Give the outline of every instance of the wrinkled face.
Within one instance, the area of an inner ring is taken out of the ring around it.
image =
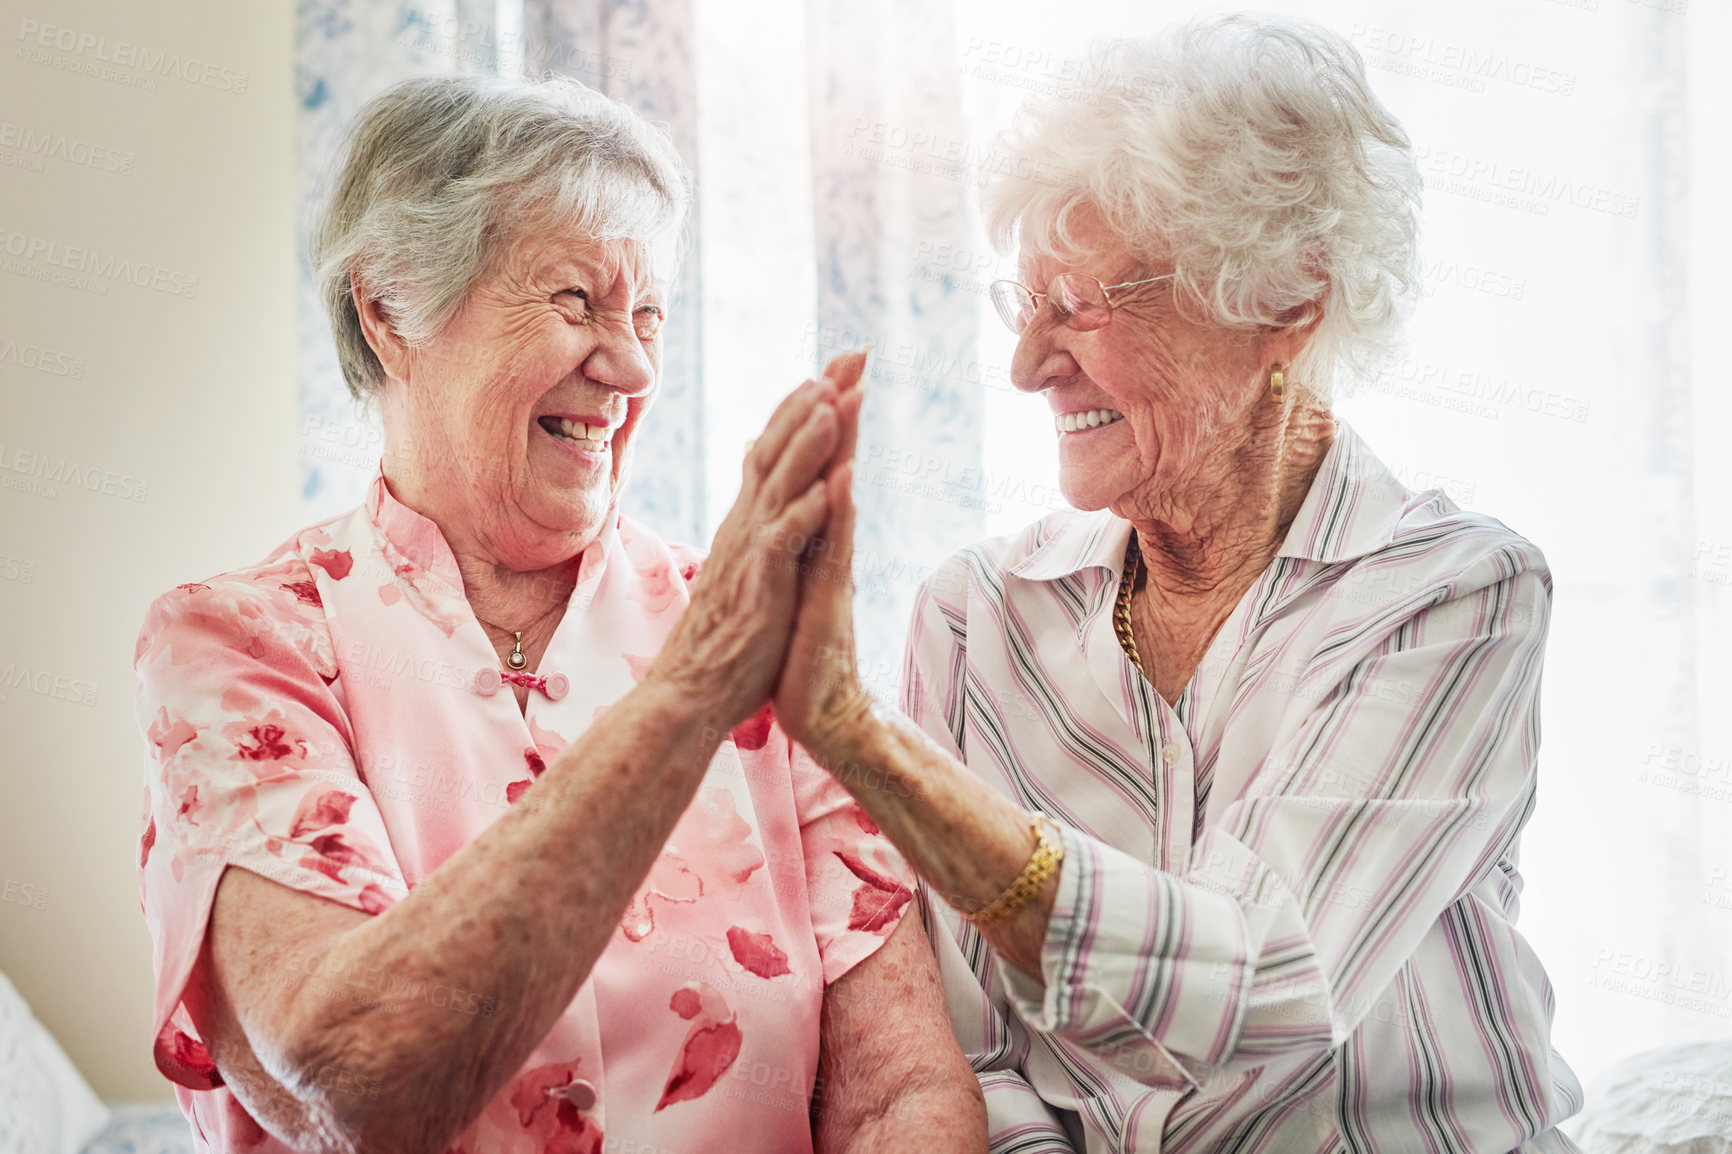
[[[386,430],[397,454],[411,459],[422,493],[449,534],[453,518],[500,563],[524,570],[545,567],[582,551],[613,514],[616,490],[625,475],[632,441],[659,382],[662,298],[643,247],[555,229],[529,230],[500,253],[449,324],[430,343],[409,351],[404,379],[387,385]]]
[[[1059,443],[1060,486],[1069,502],[1082,511],[1109,508],[1121,516],[1161,507],[1160,494],[1185,491],[1232,460],[1234,450],[1249,434],[1256,406],[1268,398],[1259,334],[1188,321],[1175,304],[1171,279],[1108,293],[1115,305],[1110,322],[1095,331],[1075,332],[1046,301],[1021,336],[1013,359],[1011,379],[1016,388],[1042,394],[1050,406]],[[1059,273],[1089,273],[1107,286],[1172,273],[1171,263],[1138,261],[1092,217],[1073,230],[1081,252],[1058,258],[1024,246],[1019,263],[1019,280],[1042,294]]]

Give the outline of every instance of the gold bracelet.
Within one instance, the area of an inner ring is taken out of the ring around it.
[[[1055,824],[1043,814],[1036,814],[1031,818],[1030,827],[1037,837],[1038,844],[1018,877],[993,901],[977,912],[965,915],[977,928],[986,929],[1001,922],[1017,912],[1058,868],[1064,857],[1065,849]]]

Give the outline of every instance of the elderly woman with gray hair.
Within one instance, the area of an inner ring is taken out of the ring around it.
[[[845,492],[832,493],[830,571],[813,576],[789,659],[824,699],[806,714],[777,705],[783,724],[825,764],[877,767],[846,784],[927,884],[952,1022],[985,1087],[993,1151],[1572,1151],[1557,1127],[1581,1102],[1576,1078],[1549,1045],[1552,990],[1516,924],[1518,835],[1534,807],[1540,676],[1552,586],[1541,551],[1494,519],[1461,510],[1440,491],[1409,492],[1330,409],[1331,384],[1371,365],[1395,336],[1399,298],[1413,283],[1418,179],[1405,132],[1369,90],[1360,59],[1339,36],[1301,22],[1225,16],[1101,49],[1085,82],[1020,116],[1005,173],[986,193],[992,231],[1018,248],[1020,275],[993,288],[1001,315],[1018,336],[1011,380],[1051,407],[1068,510],[956,554],[921,591],[908,644],[902,718],[876,707],[855,677],[845,574],[852,513]]]
[[[862,809],[776,727],[767,702],[782,669],[800,582],[774,540],[818,530],[846,461],[862,359],[846,359],[784,400],[745,459],[742,491],[707,556],[663,541],[618,511],[633,439],[657,392],[667,250],[689,202],[689,179],[668,141],[623,107],[568,81],[529,85],[446,77],[396,86],[364,109],[314,244],[314,261],[351,390],[381,407],[387,449],[363,507],[296,533],[261,562],[178,588],[153,603],[137,645],[138,715],[152,748],[140,858],[142,904],[156,945],[155,1052],[205,1150],[560,1152],[982,1149],[981,1090],[945,1024],[941,989],[904,864]]]

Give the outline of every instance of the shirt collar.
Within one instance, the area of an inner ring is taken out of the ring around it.
[[[374,477],[366,502],[367,514],[389,546],[406,561],[438,579],[454,590],[463,589],[462,576],[448,543],[435,522],[400,502],[391,492],[381,469]]]
[[[1347,423],[1337,420],[1335,437],[1276,556],[1334,563],[1360,557],[1387,546],[1394,535],[1411,494]]]
[[[1334,438],[1277,555],[1332,563],[1368,554],[1389,543],[1410,493],[1345,422],[1338,420]],[[1130,523],[1104,510],[1059,519],[1050,535],[1029,534],[1020,557],[1014,554],[1007,558],[1007,571],[1028,580],[1051,581],[1097,566],[1117,573],[1122,567],[1131,529]]]
[[[1019,559],[1014,551],[1007,559],[1007,572],[1032,581],[1053,581],[1095,566],[1117,572],[1123,564],[1131,530],[1131,524],[1104,510],[1094,512],[1053,518],[1053,532],[1043,538],[1038,530],[1031,531],[1025,539],[1023,553]]]
[[[446,539],[435,522],[399,501],[391,492],[381,468],[375,476],[366,501],[367,515],[393,550],[405,560],[458,592],[464,588],[462,574]],[[605,556],[617,535],[619,514],[613,509],[609,514],[603,530],[585,551],[579,577],[580,587],[598,577]]]

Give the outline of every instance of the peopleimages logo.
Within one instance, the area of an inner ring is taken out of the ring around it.
[[[21,158],[34,162],[35,170],[40,171],[42,160],[55,160],[77,167],[83,167],[130,176],[135,164],[135,154],[115,147],[73,137],[50,129],[33,127],[7,120],[0,122],[0,148],[25,155]]]
[[[1634,220],[1640,208],[1640,197],[1529,166],[1511,165],[1495,159],[1421,145],[1414,150],[1415,161],[1429,187],[1437,187],[1462,195],[1510,193],[1509,205],[1546,216],[1551,204],[1558,203]]]
[[[87,706],[96,706],[100,688],[99,684],[47,670],[35,669],[13,662],[0,669],[0,702],[7,701],[12,693],[20,691]]]
[[[0,365],[10,364],[55,376],[81,379],[84,375],[85,361],[83,357],[50,349],[36,343],[21,343],[15,339],[0,335]]]
[[[105,36],[26,18],[21,21],[17,39],[21,44],[14,56],[56,67],[74,65],[67,70],[90,73],[108,79],[120,78],[103,73],[101,66],[141,73],[148,77],[172,78],[203,87],[240,94],[245,94],[251,74],[165,50],[152,51],[149,47],[122,40],[111,41]],[[47,49],[62,55],[58,58],[49,55]]]
[[[53,499],[58,496],[58,487],[75,488],[142,503],[148,498],[149,484],[147,480],[95,466],[82,464],[68,458],[56,458],[44,453],[27,451],[0,442],[0,488],[17,490]]]
[[[198,296],[199,278],[167,267],[83,246],[64,244],[57,240],[16,231],[0,225],[0,252],[7,258],[1,267],[8,273],[64,282],[70,287],[106,295],[106,282],[124,281],[138,287],[190,299]]]
[[[1363,51],[1380,53],[1381,59],[1367,59],[1366,64],[1478,92],[1484,92],[1488,80],[1565,96],[1573,95],[1578,75],[1471,45],[1438,41],[1432,37],[1355,23],[1349,33],[1348,40]]]

